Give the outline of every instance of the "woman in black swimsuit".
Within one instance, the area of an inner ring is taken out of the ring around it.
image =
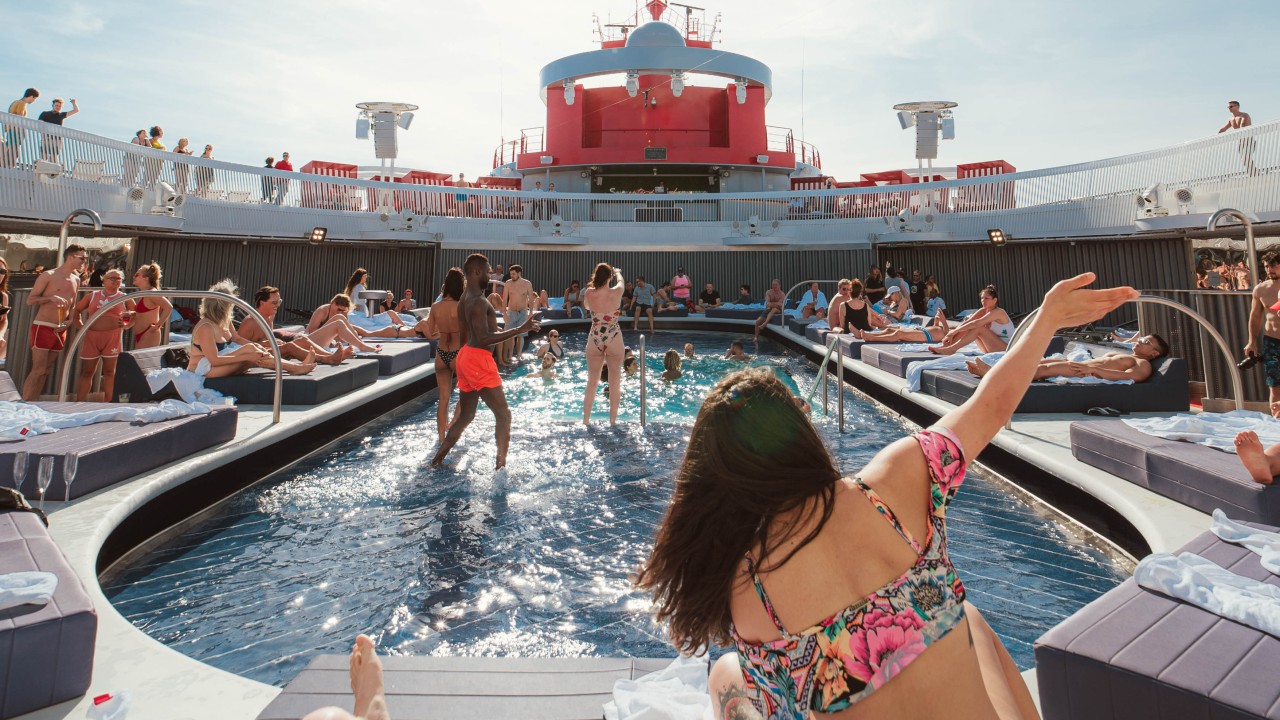
[[[538,349],[536,356],[540,359],[547,354],[553,355],[557,361],[563,360],[565,351],[563,346],[560,341],[560,335],[558,330],[553,329],[548,332],[547,343]]]
[[[869,302],[863,296],[863,284],[856,278],[850,281],[850,288],[849,299],[845,301],[843,331],[852,334],[856,337],[861,338],[861,333],[873,330],[877,327],[883,327],[887,324],[883,316],[871,309]]]
[[[433,303],[422,334],[426,337],[438,340],[435,362],[437,388],[439,393],[437,420],[439,434],[442,441],[448,428],[449,412],[449,400],[452,390],[455,358],[464,343],[458,316],[458,302],[464,290],[465,279],[461,269],[454,267],[447,272],[442,286],[441,299]]]

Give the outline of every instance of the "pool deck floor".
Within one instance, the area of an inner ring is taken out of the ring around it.
[[[98,611],[99,626],[93,679],[87,696],[21,716],[22,720],[83,719],[93,696],[125,689],[133,694],[129,717],[174,720],[250,720],[254,718],[300,717],[304,710],[328,704],[349,705],[344,656],[320,656],[285,690],[207,666],[149,637],[118,613],[104,595],[96,575],[99,552],[111,532],[148,501],[212,470],[284,443],[326,421],[393,394],[434,375],[433,363],[379,381],[316,407],[284,407],[280,424],[271,424],[271,407],[241,405],[236,439],[70,503],[49,503],[51,534],[83,582]],[[582,659],[584,670],[571,663],[515,658],[475,659],[387,658],[388,700],[393,712],[400,706],[414,718],[415,708],[453,707],[450,713],[433,713],[431,717],[492,717],[496,708],[492,698],[507,680],[497,681],[498,674],[511,673],[512,690],[527,673],[554,674],[569,696],[573,687],[582,687],[596,708],[601,688],[617,679],[664,666],[666,660]],[[1209,527],[1209,516],[1074,460],[1067,431],[1077,415],[1020,415],[992,441],[996,446],[1101,500],[1131,523],[1154,552],[1167,552],[1180,546]],[[906,391],[906,380],[848,358],[845,369],[939,417],[953,406],[930,396]],[[435,681],[469,683],[466,687],[484,689],[474,668],[483,666],[491,688],[482,694],[454,693],[451,700],[432,700],[422,689],[427,677],[439,674]],[[660,329],[751,330],[751,322],[694,317],[656,323]],[[815,354],[823,347],[778,326],[769,326],[775,338]],[[521,694],[502,692],[502,708],[522,707]],[[587,327],[579,322],[546,322],[544,326]],[[1023,673],[1034,690],[1034,669]],[[579,717],[573,713],[544,715],[539,717]],[[585,671],[589,679],[566,679]]]

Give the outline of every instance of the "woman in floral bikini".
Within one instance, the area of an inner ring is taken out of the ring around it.
[[[617,379],[622,378],[622,365],[624,353],[624,344],[618,324],[619,309],[624,286],[624,280],[620,269],[611,267],[605,263],[598,263],[589,286],[584,292],[584,306],[592,315],[592,324],[588,336],[586,354],[588,369],[584,405],[584,424],[589,424],[591,412],[601,372],[601,367],[607,363],[610,378]],[[614,380],[609,383],[610,424],[616,424],[621,394],[621,381]],[[614,284],[608,285],[611,278]]]
[[[842,477],[812,426],[795,404],[788,389],[768,369],[751,369],[729,375],[707,397],[693,428],[672,501],[636,585],[651,592],[659,620],[669,621],[671,641],[684,653],[715,643],[736,646],[713,667],[709,683],[717,718],[806,719],[817,713],[873,718],[1035,718],[1036,708],[1009,654],[975,608],[965,600],[965,589],[947,555],[945,511],[961,483],[968,458],[977,457],[1016,408],[1054,331],[1099,318],[1138,294],[1133,289],[1085,290],[1095,277],[1089,273],[1056,284],[1021,340],[986,377],[970,400],[943,416],[937,425],[884,447],[853,479]]]

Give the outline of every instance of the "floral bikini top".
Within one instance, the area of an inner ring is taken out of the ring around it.
[[[789,633],[780,621],[755,570],[753,558],[747,554],[748,569],[763,605],[782,637],[777,640],[758,643],[745,641],[732,629],[748,695],[759,712],[770,720],[807,718],[811,712],[829,713],[847,709],[892,679],[928,647],[954,629],[964,617],[965,590],[946,553],[945,510],[963,480],[966,466],[959,442],[949,430],[939,427],[913,434],[925,456],[931,481],[929,536],[922,548],[878,494],[858,478],[856,485],[916,552],[919,560],[895,580],[798,634]]]

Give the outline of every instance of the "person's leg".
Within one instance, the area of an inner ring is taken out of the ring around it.
[[[334,706],[322,708],[306,715],[302,720],[391,720],[386,706],[382,663],[375,653],[372,639],[362,634],[357,637],[349,661],[349,674],[354,703],[353,714]]]
[[[433,467],[440,467],[447,454],[460,438],[466,428],[474,418],[480,395],[478,391],[461,392],[454,417],[436,454],[429,463]]]
[[[94,374],[96,372],[100,359],[96,357],[89,359],[81,357],[81,366],[76,385],[76,400],[79,402],[84,402],[89,394]]]
[[[975,606],[966,600],[964,604],[972,643],[987,692],[993,706],[1002,720],[1018,718],[1028,719],[1040,717],[1031,694],[1006,648]]]
[[[638,331],[638,326],[640,315],[642,310],[640,306],[636,305],[634,308],[633,321],[633,326],[632,328],[633,332]]]
[[[610,419],[610,425],[616,424],[622,391],[622,384],[621,380],[624,376],[622,370],[622,365],[624,357],[624,344],[619,334],[610,344],[606,351],[604,358],[608,366],[610,381],[609,385]],[[599,377],[598,370],[594,376]]]
[[[961,348],[973,343],[977,338],[982,330],[987,330],[986,327],[971,328],[959,334],[950,343],[929,347],[930,352],[941,355],[948,355],[953,354]]]
[[[1235,439],[1235,447],[1240,461],[1249,473],[1255,482],[1269,485],[1280,472],[1280,444],[1265,449],[1255,431],[1245,431],[1238,434]]]
[[[646,307],[646,314],[647,314],[650,332],[650,336],[656,334],[654,319],[654,311],[652,306]]]
[[[511,415],[502,386],[480,389],[480,396],[495,415],[496,423],[495,431],[496,449],[496,461],[495,470],[500,470],[505,467],[511,432]]]
[[[209,372],[204,375],[208,379],[226,377],[244,374],[251,368],[256,366],[255,362],[247,361],[239,361],[241,362],[230,363],[219,365],[211,368]]]
[[[588,346],[586,350],[587,368],[587,381],[584,399],[583,424],[590,424],[590,417],[601,373],[601,368],[605,363],[605,353],[595,346],[594,342],[588,340]],[[612,374],[614,369],[610,366],[611,378],[619,377]],[[611,388],[618,383],[610,382]]]
[[[1007,345],[1006,341],[996,334],[988,327],[983,327],[978,329],[977,334],[974,340],[984,353],[1003,351],[1007,349]]]
[[[438,355],[435,361],[436,375],[435,373],[438,395],[438,405],[437,420],[439,437],[442,443],[449,427],[449,410],[453,376],[452,371]]]
[[[24,382],[22,395],[23,399],[30,402],[38,400],[44,388],[50,368],[56,363],[59,352],[32,347],[31,351],[32,357],[31,366]]]
[[[762,717],[747,695],[739,660],[736,652],[728,652],[720,657],[712,667],[708,678],[709,692],[712,702],[713,717],[719,720],[757,720]]]
[[[345,318],[334,318],[309,336],[313,342],[324,347],[328,347],[336,340],[340,340],[364,352],[376,352],[378,347],[363,342],[360,336]]]
[[[102,358],[102,364],[103,370],[101,388],[104,395],[104,402],[111,402],[114,397],[114,385],[118,356]]]

